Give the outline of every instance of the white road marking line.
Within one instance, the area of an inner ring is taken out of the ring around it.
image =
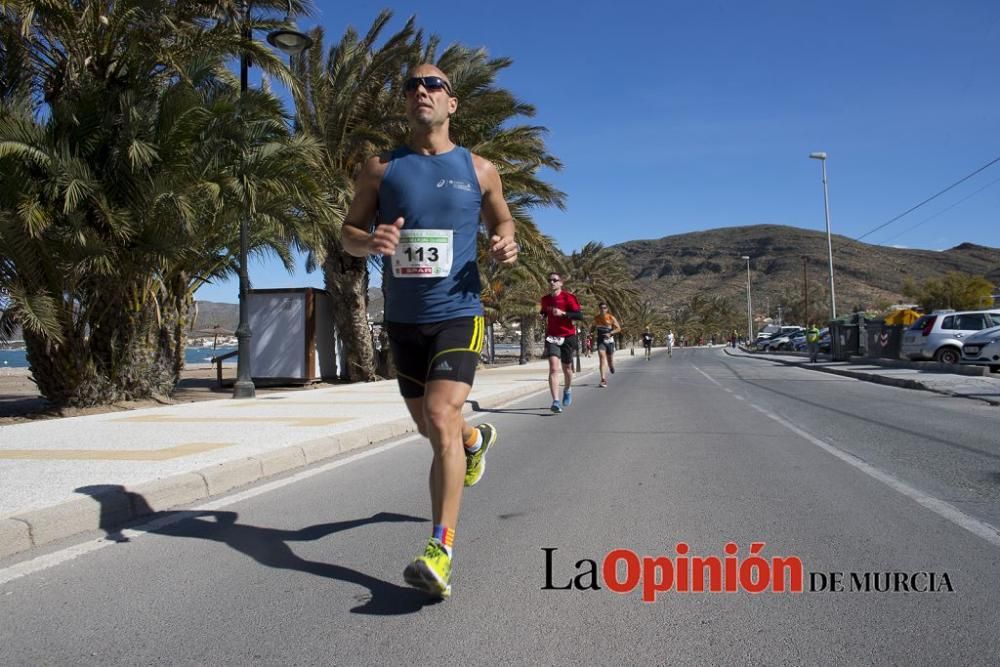
[[[326,472],[371,456],[385,452],[423,437],[418,434],[413,434],[391,443],[375,446],[342,459],[271,482],[261,484],[245,491],[204,503],[199,502],[197,510],[168,510],[169,516],[159,518],[131,529],[121,530],[120,534],[130,539],[139,537],[163,527],[197,516],[201,511],[221,509]],[[117,543],[112,540],[102,538],[72,546],[16,564],[0,570],[0,585],[53,567]],[[538,391],[507,401],[503,405],[530,399],[539,394],[549,392],[548,386]],[[491,413],[476,413],[465,417],[469,423],[485,418]],[[585,371],[579,376],[590,375]]]
[[[889,473],[885,472],[853,455],[825,442],[803,430],[779,416],[752,403],[753,408],[816,446],[907,497],[949,521],[983,539],[996,547],[1000,547],[1000,529],[990,524],[972,517],[950,504],[927,494],[905,483]]]
[[[692,367],[717,386],[722,387],[721,383],[720,383],[702,370],[699,367],[692,365]]]

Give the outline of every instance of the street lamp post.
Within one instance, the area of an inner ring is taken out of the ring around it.
[[[249,213],[244,210],[240,216],[240,230],[239,307],[239,321],[236,333],[238,342],[237,363],[237,379],[234,385],[233,398],[255,398],[255,387],[252,377],[250,357],[250,346],[252,335],[249,319],[248,291],[249,285],[247,266]],[[294,25],[291,21],[291,5],[289,1],[285,22],[290,28],[275,30],[268,34],[267,40],[271,45],[292,56],[300,53],[312,45],[312,39],[294,29]],[[250,3],[246,0],[240,2],[242,13],[242,36],[249,42],[254,38],[250,11]],[[245,50],[240,56],[240,88],[241,102],[248,89],[248,72],[251,60]]]
[[[747,302],[748,324],[748,333],[747,346],[751,345],[753,341],[752,316],[751,294],[750,271],[750,256],[742,256],[742,259],[746,260],[747,264]]]
[[[824,194],[824,206],[827,238],[828,244],[829,277],[830,281],[830,296],[831,318],[833,320],[837,319],[834,279],[834,273],[832,255],[832,240],[831,233],[828,191],[826,168],[825,164],[827,157],[826,152],[813,152],[808,156],[812,159],[820,160],[822,167],[822,178]]]

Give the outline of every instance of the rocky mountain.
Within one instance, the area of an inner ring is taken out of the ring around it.
[[[781,225],[757,225],[717,229],[671,236],[653,240],[636,240],[612,246],[624,255],[636,281],[655,305],[668,311],[688,302],[696,294],[730,296],[745,304],[747,265],[742,256],[750,256],[752,292],[755,314],[774,314],[780,304],[801,298],[803,291],[803,256],[809,285],[810,300],[828,302],[829,271],[826,233]],[[872,308],[903,302],[902,285],[908,277],[917,282],[953,271],[985,276],[995,284],[1000,284],[1000,249],[965,243],[941,252],[897,248],[867,244],[834,234],[832,238],[834,273],[838,312],[851,312],[858,306]]]

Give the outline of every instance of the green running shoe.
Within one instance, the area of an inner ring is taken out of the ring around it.
[[[412,561],[405,569],[403,574],[404,580],[408,585],[436,596],[443,598],[449,597],[451,593],[450,577],[451,571],[451,558],[440,543],[432,537],[429,541],[423,554]]]
[[[464,483],[465,487],[471,487],[478,483],[481,479],[484,473],[485,467],[485,462],[484,458],[487,451],[495,442],[497,438],[497,430],[493,425],[484,423],[475,427],[482,434],[482,443],[479,449],[474,453],[470,454],[466,453],[467,468]]]

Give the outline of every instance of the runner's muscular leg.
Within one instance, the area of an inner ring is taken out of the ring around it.
[[[549,386],[551,395],[553,400],[558,400],[558,377],[560,361],[560,357],[553,355],[548,356],[549,366]]]
[[[461,410],[471,390],[471,385],[451,380],[435,380],[427,382],[424,400],[424,424],[434,452],[434,456],[430,474],[433,522],[455,529],[457,525],[466,469],[466,461],[462,433],[464,422]]]
[[[424,396],[417,398],[409,398],[404,400],[411,417],[417,426],[419,433],[425,437],[429,437],[427,429],[424,408]],[[463,443],[469,440],[473,431],[473,427],[467,423],[463,416],[462,421],[462,433]]]

